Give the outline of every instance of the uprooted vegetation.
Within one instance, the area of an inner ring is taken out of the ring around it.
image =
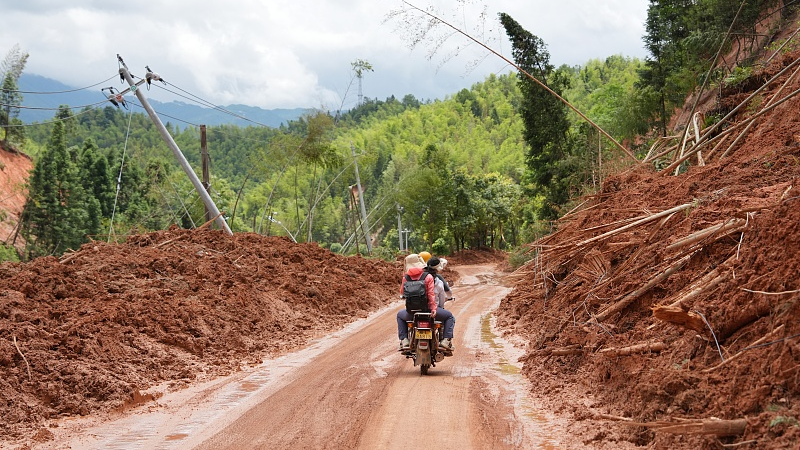
[[[516,288],[501,304],[498,323],[508,332],[522,335],[528,341],[524,370],[539,394],[573,391],[583,400],[565,404],[554,399],[554,407],[576,418],[571,427],[596,448],[622,441],[659,448],[717,448],[723,444],[742,444],[736,448],[792,447],[800,438],[800,333],[800,258],[794,253],[800,245],[800,97],[795,96],[800,85],[800,52],[792,52],[753,73],[754,91],[735,95],[742,100],[727,109],[727,118],[712,129],[695,120],[687,146],[665,140],[650,152],[647,162],[667,159],[665,164],[643,164],[605,180],[602,190],[559,221],[557,231],[531,245],[533,259],[515,273]],[[706,106],[709,110],[730,101],[724,97]],[[752,100],[756,92],[761,100],[754,108]],[[684,173],[685,161],[693,162]]]

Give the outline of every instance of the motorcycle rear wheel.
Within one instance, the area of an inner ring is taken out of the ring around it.
[[[421,364],[420,367],[421,375],[427,375],[430,365],[428,364]]]

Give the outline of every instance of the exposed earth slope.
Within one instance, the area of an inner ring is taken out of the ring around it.
[[[516,289],[502,302],[498,315],[500,326],[528,341],[524,370],[535,386],[534,395],[552,398],[553,408],[573,416],[572,431],[586,435],[587,446],[613,449],[619,440],[657,448],[718,448],[724,444],[740,444],[736,448],[795,448],[800,437],[800,256],[800,96],[795,96],[763,115],[737,145],[722,156],[744,127],[740,125],[712,155],[707,147],[702,166],[696,158],[685,173],[657,172],[650,163],[606,179],[602,191],[559,221],[557,231],[532,245],[534,259],[515,273]],[[704,104],[701,111],[726,115],[774,76],[798,60],[800,51],[780,55],[735,90],[726,91]],[[728,130],[800,88],[800,77],[794,65],[732,114]],[[716,427],[731,427],[727,434]]]

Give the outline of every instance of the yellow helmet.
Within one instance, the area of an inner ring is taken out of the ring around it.
[[[419,253],[419,255],[427,264],[427,262],[431,257],[432,256],[429,252],[425,251],[423,251]]]

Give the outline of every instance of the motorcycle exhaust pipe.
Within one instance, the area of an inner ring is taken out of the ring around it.
[[[444,359],[445,355],[441,352],[437,352],[434,359],[435,359],[436,362],[440,362]]]

